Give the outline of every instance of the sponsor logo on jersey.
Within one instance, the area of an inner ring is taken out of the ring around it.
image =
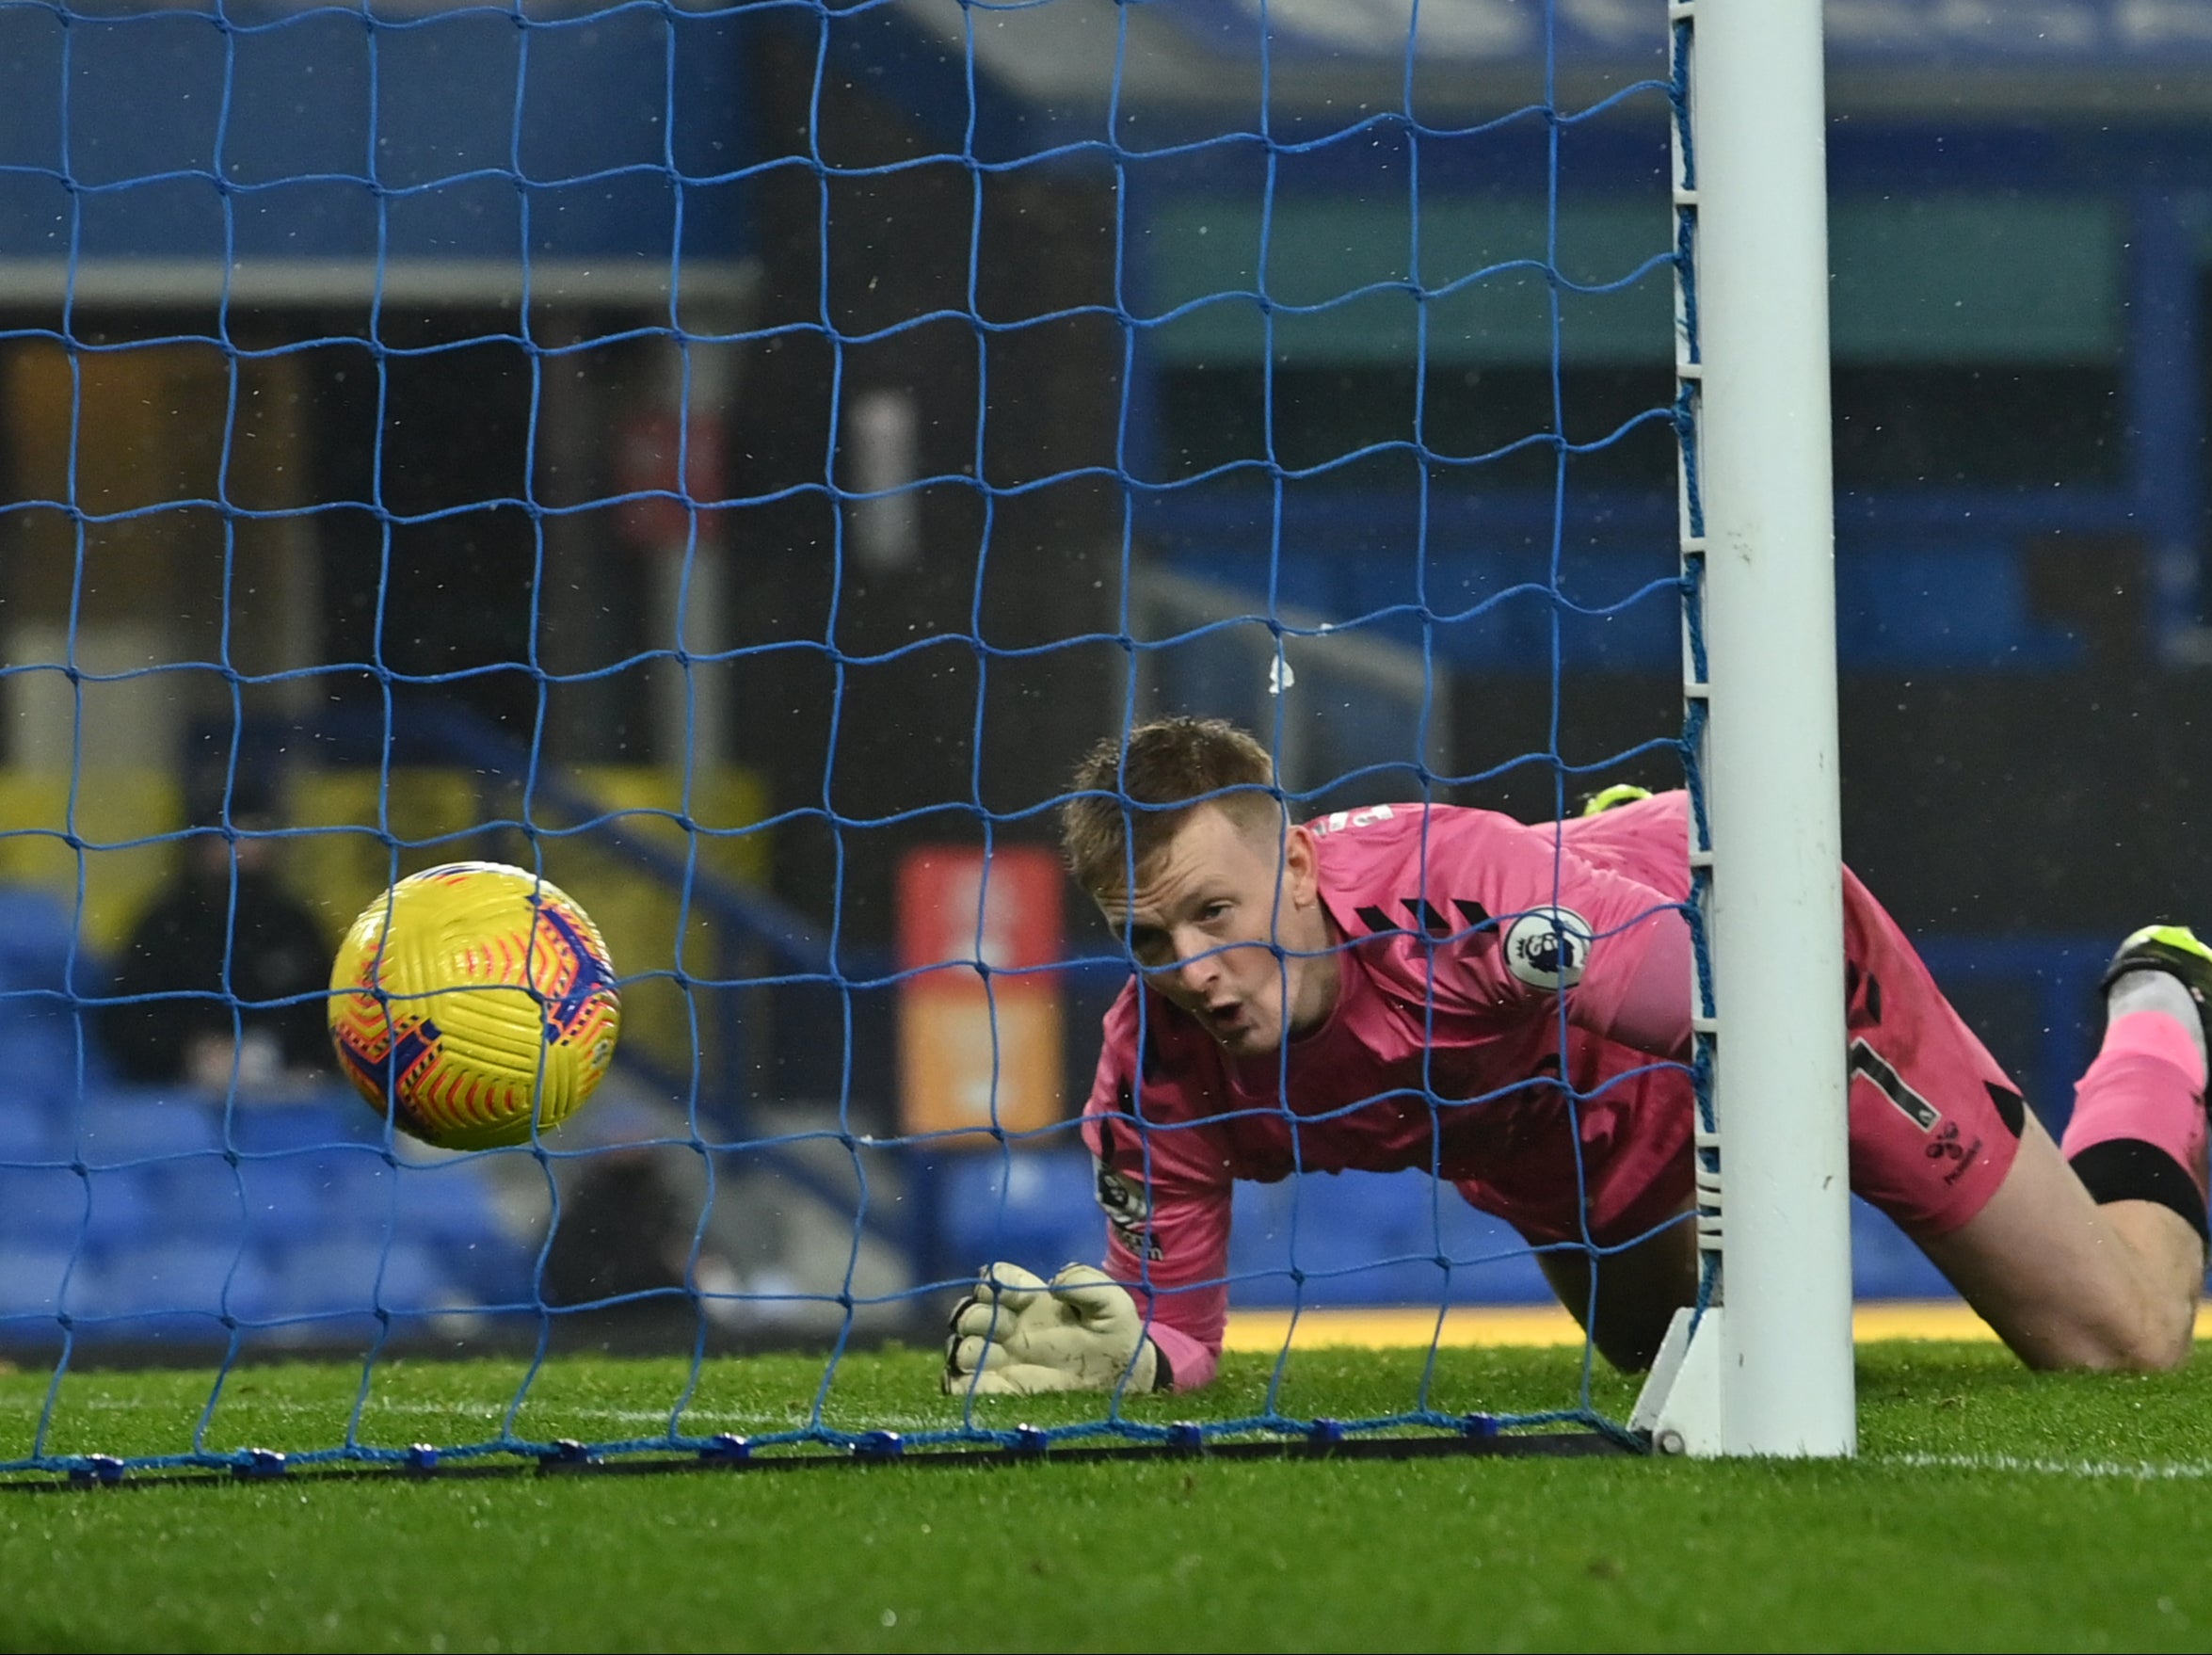
[[[1389,805],[1377,805],[1354,811],[1338,811],[1308,825],[1317,835],[1327,835],[1394,819],[1395,812]]]
[[[1924,1148],[1926,1158],[1939,1164],[1947,1160],[1952,1164],[1944,1174],[1942,1181],[1948,1186],[1955,1184],[1979,1159],[1982,1149],[1982,1140],[1978,1136],[1969,1143],[1962,1143],[1962,1132],[1957,1122],[1946,1122]]]
[[[1094,1157],[1097,1199],[1116,1234],[1132,1252],[1152,1262],[1164,1259],[1164,1251],[1149,1226],[1151,1204],[1147,1186]]]
[[[1582,978],[1593,944],[1592,927],[1579,913],[1565,908],[1547,907],[1530,910],[1516,918],[1507,930],[1503,952],[1508,968],[1517,979],[1541,989],[1559,990],[1573,987]]]

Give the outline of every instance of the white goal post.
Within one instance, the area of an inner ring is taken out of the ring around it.
[[[1834,1456],[1855,1452],[1837,758],[1821,0],[1675,0],[1667,8],[1678,89],[1687,70],[1688,115],[1675,121],[1675,216],[1691,257],[1678,294],[1677,359],[1681,388],[1694,419],[1684,461],[1683,560],[1706,648],[1686,653],[1686,695],[1704,711],[1696,754],[1707,809],[1691,840],[1707,940],[1713,1019],[1697,1020],[1713,1060],[1713,1133],[1700,1133],[1700,1258],[1719,1266],[1707,1310],[1679,1317],[1637,1411],[1662,1449],[1693,1454]]]

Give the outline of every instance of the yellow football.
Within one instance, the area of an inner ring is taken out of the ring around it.
[[[328,1014],[340,1066],[372,1106],[416,1138],[446,1149],[472,1149],[523,1143],[568,1119],[590,1096],[611,1066],[621,1017],[618,991],[606,946],[584,908],[558,888],[523,869],[493,862],[457,862],[404,877],[366,908],[348,928],[333,966]]]

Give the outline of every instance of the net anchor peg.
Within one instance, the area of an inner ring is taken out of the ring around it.
[[[881,1462],[904,1457],[905,1442],[900,1434],[890,1429],[864,1433],[851,1446],[853,1458],[870,1462]]]
[[[1696,8],[1695,0],[1670,0],[1667,14],[1669,23],[1683,22],[1693,22]]]
[[[745,1436],[731,1433],[719,1433],[697,1451],[697,1459],[706,1464],[738,1466],[749,1462],[752,1451],[750,1442]]]
[[[83,1465],[70,1468],[67,1478],[72,1486],[114,1486],[122,1482],[126,1467],[120,1457],[104,1454],[86,1455]]]
[[[286,1472],[286,1456],[281,1453],[266,1449],[255,1448],[247,1450],[243,1458],[232,1464],[232,1476],[240,1480],[257,1480],[281,1477]]]
[[[1676,1310],[1630,1416],[1628,1430],[1646,1438],[1659,1454],[1707,1457],[1722,1453],[1720,1345],[1723,1309],[1716,1304],[1700,1310],[1691,1306]]]
[[[1674,187],[1672,194],[1673,204],[1678,208],[1696,209],[1699,204],[1699,192],[1694,188],[1676,184]]]

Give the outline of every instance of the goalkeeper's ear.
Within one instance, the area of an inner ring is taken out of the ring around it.
[[[1311,830],[1303,825],[1290,827],[1286,833],[1282,849],[1282,897],[1290,907],[1300,909],[1313,908],[1319,905],[1319,852]]]

